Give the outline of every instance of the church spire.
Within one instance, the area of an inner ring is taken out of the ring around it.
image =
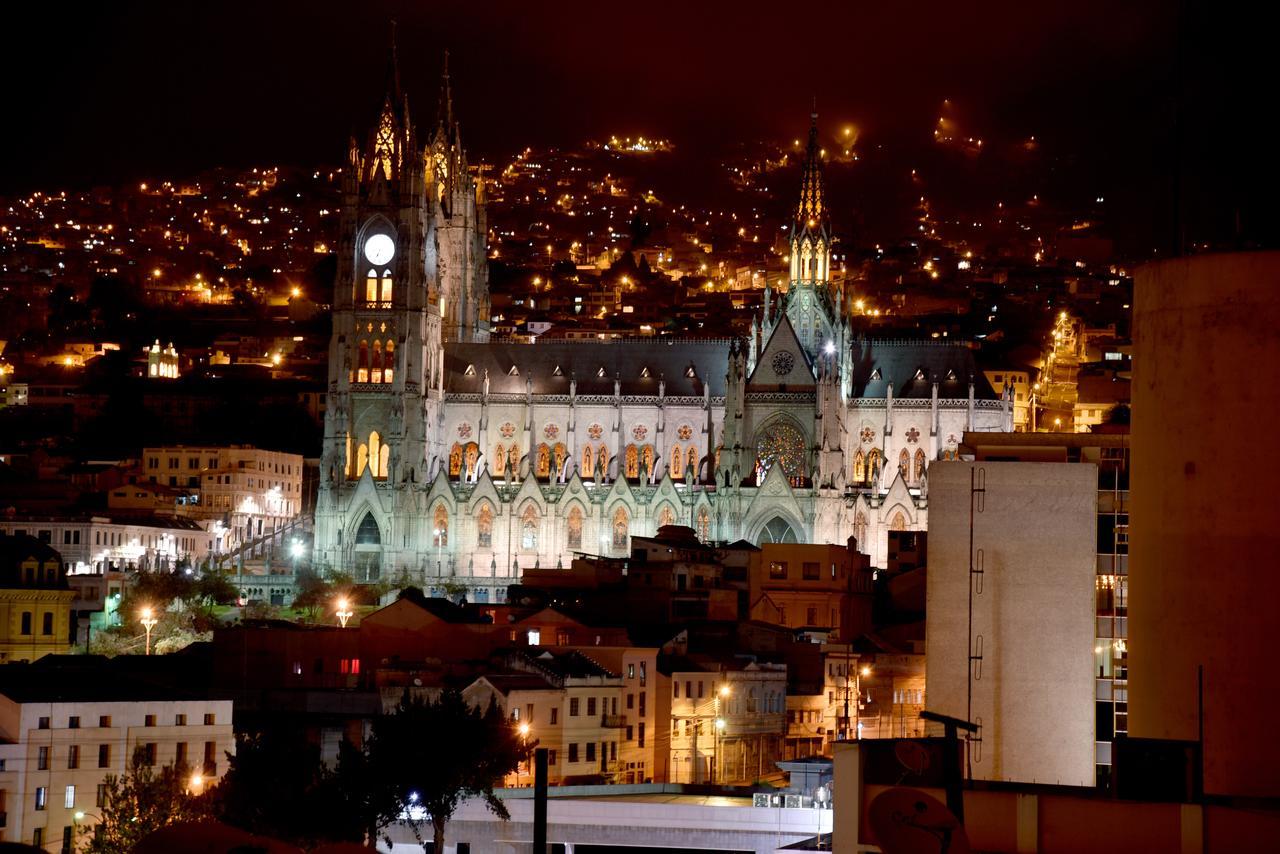
[[[801,192],[793,226],[793,231],[806,228],[813,229],[825,223],[827,217],[821,163],[821,151],[818,141],[816,102],[811,115],[811,125],[809,133],[805,162],[803,166]]]
[[[457,123],[454,116],[449,68],[449,55],[447,49],[444,53],[440,92],[437,111],[437,124],[436,135],[438,139],[448,146],[457,146],[459,134]]]
[[[407,97],[401,87],[398,65],[395,22],[392,20],[384,82],[384,93],[378,121],[372,133],[368,149],[370,168],[364,175],[372,177],[380,173],[388,180],[398,176],[407,152],[413,149],[413,133],[409,116]]]

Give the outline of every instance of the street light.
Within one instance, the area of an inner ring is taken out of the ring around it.
[[[861,697],[861,678],[870,676],[872,669],[869,665],[864,665],[858,670],[858,674],[855,684],[856,699],[854,712],[855,716],[855,737],[861,740],[861,723],[860,719]]]
[[[520,767],[523,766],[526,773],[529,773],[529,758],[527,746],[527,738],[530,731],[530,726],[528,722],[522,722],[516,727],[521,739],[521,749],[523,756],[523,760],[517,767],[517,778],[516,780],[517,788],[520,784]]]
[[[720,703],[723,698],[726,703],[731,692],[729,684],[722,684],[718,690],[714,699],[713,763],[712,783],[719,782],[723,777],[718,760],[718,751],[721,734],[727,724],[720,714]]]
[[[151,644],[150,640],[151,632],[154,627],[158,622],[151,607],[147,606],[141,609],[141,616],[140,621],[144,627],[146,635],[145,650],[146,655],[151,655]]]
[[[346,627],[348,621],[353,614],[351,604],[347,598],[343,597],[337,600],[336,605],[336,615],[342,628]]]

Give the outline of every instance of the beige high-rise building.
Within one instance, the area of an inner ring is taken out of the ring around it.
[[[1197,256],[1140,267],[1135,278],[1132,487],[1129,724],[1132,736],[1195,741],[1203,730],[1205,793],[1272,798],[1280,796],[1280,740],[1274,736],[1280,669],[1275,652],[1276,601],[1280,601],[1280,502],[1274,488],[1280,480],[1280,456],[1266,447],[1269,428],[1276,423],[1280,405],[1270,379],[1280,355],[1280,252]],[[1203,718],[1199,714],[1198,681],[1203,673]]]
[[[969,760],[973,779],[1093,786],[1095,782],[1095,717],[1094,684],[1096,537],[1098,466],[1088,463],[956,462],[936,464],[931,471],[926,643],[926,688],[929,710],[979,723],[978,740],[970,743]]]

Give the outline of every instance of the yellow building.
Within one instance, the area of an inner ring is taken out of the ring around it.
[[[0,662],[32,660],[51,653],[66,653],[70,650],[71,624],[71,603],[75,594],[69,587],[60,554],[37,538],[25,535],[0,535]]]

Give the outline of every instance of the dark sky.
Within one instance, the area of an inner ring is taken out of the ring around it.
[[[865,140],[926,139],[943,98],[951,98],[966,130],[996,140],[1035,134],[1056,150],[1095,164],[1104,184],[1135,197],[1167,190],[1175,151],[1182,150],[1191,196],[1208,186],[1217,219],[1258,221],[1258,185],[1275,175],[1263,115],[1275,108],[1276,73],[1261,42],[1271,27],[1225,5],[1183,0],[1182,84],[1177,74],[1179,3],[1146,0],[1051,2],[682,2],[331,2],[266,1],[7,4],[0,38],[1,190],[70,186],[179,175],[215,165],[339,162],[348,132],[365,127],[380,95],[389,19],[398,19],[402,76],[420,123],[434,114],[441,50],[450,49],[457,107],[469,149],[497,158],[520,147],[628,131],[667,135],[683,146],[717,148],[736,140],[802,132],[813,96],[826,120],[856,122]],[[1176,116],[1181,115],[1181,144],[1174,145]]]

